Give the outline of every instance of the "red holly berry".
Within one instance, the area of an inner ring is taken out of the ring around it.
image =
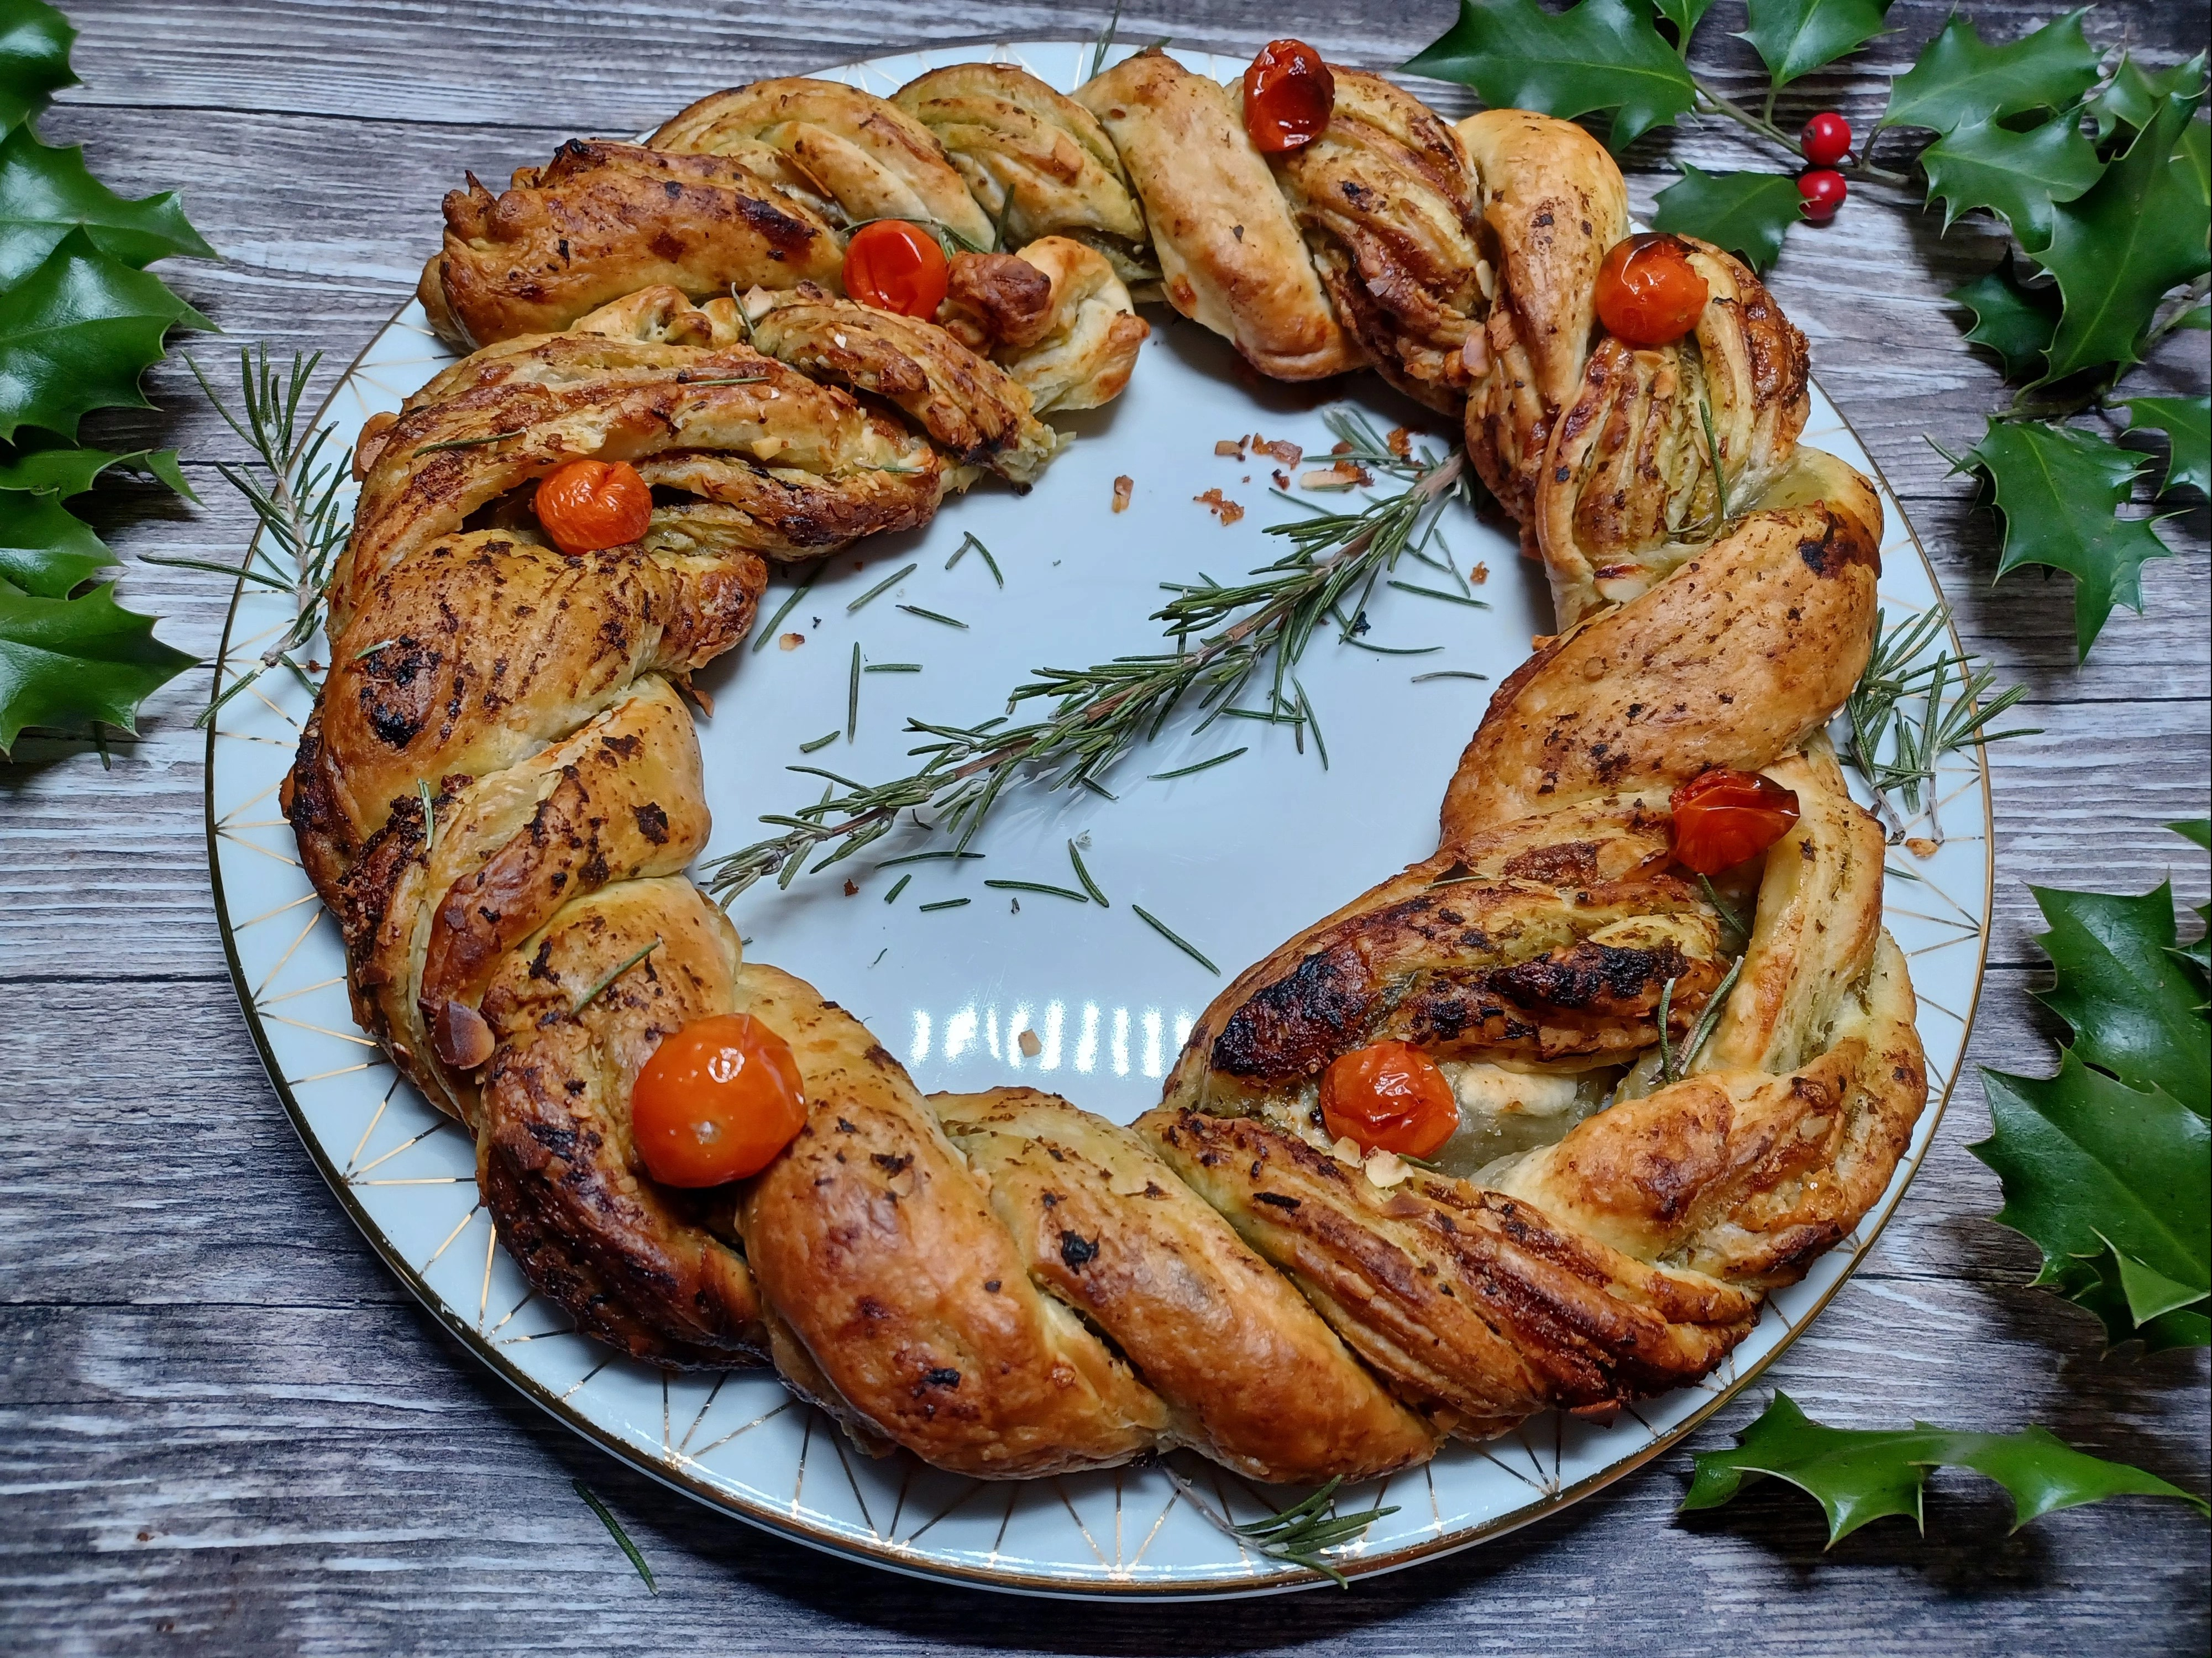
[[[1845,199],[1848,190],[1846,180],[1839,172],[1824,168],[1805,172],[1797,181],[1802,200],[1805,216],[1814,222],[1826,222],[1832,218]]]
[[[1826,111],[1809,118],[1802,131],[1802,147],[1805,161],[1814,167],[1831,168],[1844,159],[1850,150],[1853,133],[1848,122],[1838,112]]]

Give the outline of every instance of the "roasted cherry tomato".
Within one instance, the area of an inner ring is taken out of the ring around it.
[[[1848,182],[1841,173],[1832,168],[1820,168],[1803,173],[1797,181],[1805,216],[1814,222],[1826,222],[1832,217],[1848,196]]]
[[[1679,238],[1662,233],[1645,233],[1626,239],[1611,248],[1598,273],[1595,304],[1600,321],[1616,337],[1632,346],[1650,348],[1673,343],[1694,328],[1709,299],[1709,286],[1690,261],[1688,248]]]
[[[1247,131],[1256,148],[1265,155],[1285,154],[1311,143],[1328,126],[1334,104],[1334,85],[1332,73],[1316,50],[1301,41],[1288,39],[1272,41],[1257,54],[1245,72],[1243,85],[1243,115]]]
[[[1367,1151],[1381,1150],[1419,1157],[1429,1157],[1450,1139],[1459,1125],[1460,1114],[1453,1088],[1437,1064],[1417,1048],[1402,1041],[1385,1040],[1347,1053],[1333,1062],[1323,1076],[1319,1095],[1325,1126],[1333,1137],[1349,1137]]]
[[[1711,877],[1759,854],[1790,833],[1800,816],[1796,793],[1759,774],[1724,768],[1707,770],[1674,790],[1672,798],[1675,860],[1694,872]]]
[[[1808,164],[1815,167],[1833,167],[1848,155],[1853,135],[1848,121],[1836,112],[1824,112],[1813,116],[1802,128],[1802,149]]]
[[[704,1187],[744,1178],[763,1169],[801,1129],[806,1112],[800,1075],[788,1043],[750,1015],[724,1015],[701,1019],[664,1038],[635,1078],[631,1101],[633,1137],[646,1168],[655,1180],[677,1187]]]
[[[904,221],[880,220],[863,226],[848,243],[843,263],[843,282],[849,297],[876,308],[924,319],[933,318],[946,295],[949,265],[940,245],[926,229]]]
[[[565,464],[541,481],[535,497],[535,509],[540,523],[561,550],[573,555],[613,547],[639,539],[650,525],[652,492],[636,470],[627,463],[580,460]]]

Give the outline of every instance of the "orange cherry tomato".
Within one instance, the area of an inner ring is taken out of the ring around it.
[[[1453,1089],[1437,1064],[1417,1048],[1402,1041],[1385,1040],[1340,1055],[1325,1072],[1319,1092],[1324,1122],[1333,1137],[1350,1137],[1366,1151],[1381,1150],[1419,1157],[1429,1157],[1450,1139],[1459,1125],[1460,1114]]]
[[[904,221],[880,220],[863,226],[848,243],[843,263],[843,281],[848,296],[871,307],[918,319],[933,319],[947,294],[948,264],[941,246],[926,229]]]
[[[1711,877],[1761,853],[1789,834],[1800,816],[1797,793],[1759,774],[1723,768],[1706,771],[1675,789],[1672,796],[1675,860],[1694,872]]]
[[[1618,338],[1632,346],[1649,348],[1666,345],[1681,338],[1695,326],[1711,295],[1707,282],[1691,263],[1686,245],[1674,236],[1658,232],[1632,236],[1613,246],[1601,265],[1595,287],[1595,306],[1600,322]]]
[[[541,524],[560,550],[573,555],[611,548],[637,540],[649,527],[653,506],[651,490],[636,470],[627,463],[579,460],[564,464],[540,482],[533,505]]]
[[[632,1089],[632,1133],[646,1168],[654,1179],[670,1186],[701,1188],[744,1178],[762,1170],[800,1130],[806,1114],[801,1077],[788,1043],[750,1015],[723,1015],[693,1022],[663,1040],[641,1071]]]
[[[1273,40],[1256,55],[1243,76],[1243,113],[1247,131],[1255,147],[1265,155],[1284,155],[1310,143],[1327,128],[1333,108],[1335,85],[1330,70],[1313,47],[1295,39]]]

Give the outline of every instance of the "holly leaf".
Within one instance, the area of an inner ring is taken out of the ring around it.
[[[123,610],[116,604],[112,583],[71,600],[28,596],[0,582],[0,756],[9,753],[25,726],[80,729],[97,721],[134,733],[137,710],[143,699],[198,660],[153,638],[154,618]]]
[[[2147,70],[2130,55],[2124,55],[2109,83],[2089,100],[2087,107],[2094,122],[2100,143],[2123,126],[2138,130],[2148,125],[2166,97],[2175,94],[2196,97],[2205,88],[2207,57],[2203,53],[2163,71]]]
[[[1929,1471],[1942,1465],[1972,1468],[2001,1484],[2013,1498],[2017,1527],[2058,1509],[2122,1495],[2168,1496],[2207,1509],[2205,1502],[2143,1471],[2077,1451],[2038,1426],[2012,1435],[1955,1431],[1922,1423],[1908,1430],[1844,1430],[1814,1422],[1779,1389],[1765,1412],[1741,1433],[1734,1449],[1694,1454],[1694,1479],[1680,1508],[1692,1511],[1718,1507],[1763,1476],[1780,1477],[1818,1499],[1828,1518],[1831,1546],[1875,1518],[1907,1515],[1923,1528],[1923,1495]]]
[[[2149,893],[2131,896],[2030,887],[2051,930],[2036,939],[2054,964],[2055,983],[2037,997],[2069,1026],[2073,1054],[2136,1089],[2157,1088],[2203,1117],[2212,1115],[2212,1063],[2202,983],[2171,955],[2178,938],[2171,885],[2163,884]]]
[[[2067,571],[2075,577],[2075,618],[2078,653],[2084,660],[2116,603],[2142,611],[2139,569],[2149,559],[2171,556],[2172,550],[2154,534],[2148,520],[2120,519],[2116,509],[2129,499],[2142,457],[2085,432],[2037,422],[2005,422],[1991,417],[1983,440],[1966,457],[1990,480],[2005,531],[1997,574],[2001,576],[2025,564],[2039,564]]]
[[[2169,441],[2169,458],[2161,494],[2185,485],[2212,495],[2212,399],[2202,395],[2196,397],[2145,397],[2121,400],[2119,405],[2130,410],[2130,429],[2158,429],[2166,433]]]
[[[2039,108],[2072,108],[2098,78],[2101,54],[2086,40],[2082,27],[2087,7],[2065,15],[2008,46],[1992,46],[1984,44],[1970,21],[1954,13],[1908,71],[1893,80],[1888,103],[1878,126],[1913,125],[1948,134],[1961,125]]]
[[[1929,201],[1944,200],[1946,232],[1963,211],[1986,207],[2008,220],[2024,250],[2033,254],[2050,240],[2053,204],[2076,200],[2097,181],[2105,166],[2075,119],[2063,116],[2026,131],[2014,131],[1990,118],[1961,124],[1922,152],[1919,160],[1927,177]]]
[[[0,580],[33,595],[58,598],[64,597],[95,574],[118,561],[92,529],[65,509],[56,495],[46,494],[19,497],[7,502],[5,513],[0,513]]]
[[[0,130],[15,127],[45,109],[52,91],[78,82],[68,62],[76,32],[59,12],[42,0],[0,0]]]
[[[1678,44],[1686,46],[1701,18],[1713,3],[1713,0],[1648,0],[1652,9],[1661,19],[1671,24],[1676,29]]]
[[[215,252],[187,222],[174,191],[133,201],[119,197],[91,175],[84,163],[81,148],[47,147],[27,125],[18,128],[0,143],[0,285],[13,282],[43,262],[72,227],[84,227],[96,246],[127,264],[138,268],[172,254],[215,258]]]
[[[121,452],[57,444],[48,446],[20,448],[12,460],[0,461],[0,491],[49,494],[66,499],[87,491],[100,474],[111,469],[149,474],[196,503],[198,498],[179,468],[178,450],[145,450]]]
[[[2007,380],[2030,380],[2038,374],[2058,323],[2062,303],[2056,285],[2048,282],[2032,284],[2022,282],[2012,249],[2008,246],[2002,264],[1986,275],[1952,290],[1946,297],[1972,310],[1977,321],[1965,337],[1969,343],[1984,347],[2000,359]]]
[[[1523,107],[1568,119],[1611,111],[1608,146],[1618,152],[1656,126],[1671,124],[1694,104],[1695,89],[1686,64],[1658,34],[1651,15],[1619,0],[1583,0],[1563,12],[1549,12],[1536,0],[1460,0],[1460,17],[1446,33],[1403,66],[1407,71],[1468,85],[1492,107]]]
[[[1689,162],[1682,164],[1683,179],[1657,194],[1652,222],[1654,228],[1695,236],[1739,255],[1762,275],[1779,257],[1787,228],[1801,219],[1803,201],[1794,179],[1758,173],[1707,174]]]
[[[2193,964],[2200,972],[2212,977],[2212,903],[2196,908],[2201,928],[2199,937],[2189,944],[2174,946],[2174,954]],[[2203,849],[2212,850],[2212,820],[2199,819],[2172,823],[2166,826],[2185,837]]]
[[[1748,0],[1748,28],[1736,36],[1751,43],[1768,68],[1772,83],[1778,88],[1854,51],[1881,32],[1891,0]]]
[[[163,338],[171,325],[210,330],[214,325],[156,279],[100,251],[83,229],[72,229],[34,270],[0,295],[0,439],[11,440],[27,423],[72,439],[85,412],[113,406],[150,407],[137,384],[143,371],[163,355]]]
[[[2125,1263],[2109,1247],[2081,1266],[2081,1286],[2063,1291],[2077,1304],[2098,1316],[2106,1327],[2108,1344],[2117,1345],[2131,1339],[2142,1342],[2146,1354],[2166,1350],[2212,1345],[2212,1320],[2203,1305],[2177,1304],[2168,1310],[2149,1312],[2139,1321],[2126,1285],[2130,1275],[2140,1288],[2149,1272],[2138,1263]],[[2165,1297],[2154,1297],[2145,1302],[2146,1309],[2166,1304]]]
[[[2192,123],[2193,105],[2185,98],[2170,97],[2122,156],[2110,164],[2094,186],[2075,202],[2053,208],[2049,243],[2036,257],[2058,283],[2065,307],[2048,359],[2045,379],[2051,381],[2086,368],[2139,361],[2146,331],[2163,297],[2174,287],[2212,269],[2207,246],[2208,218],[2204,189],[2192,174],[2190,157],[2176,149]]]

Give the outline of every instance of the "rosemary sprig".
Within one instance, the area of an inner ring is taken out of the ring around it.
[[[1700,1013],[1684,1043],[1669,1052],[1665,1034],[1667,1012],[1674,981],[1670,978],[1662,988],[1661,1001],[1661,1082],[1671,1083],[1682,1078],[1711,1035],[1741,975],[1747,957],[1738,956]]]
[[[1464,454],[1399,456],[1358,416],[1340,410],[1324,417],[1363,462],[1408,479],[1405,489],[1351,511],[1322,512],[1267,530],[1291,544],[1289,553],[1231,585],[1202,576],[1197,583],[1169,585],[1170,598],[1156,614],[1173,648],[1074,669],[1040,668],[1008,698],[1008,714],[966,728],[908,719],[921,765],[908,776],[838,793],[791,815],[767,815],[761,821],[784,831],[721,859],[708,871],[709,890],[726,903],[767,875],[787,887],[814,849],[836,843],[812,868],[824,869],[891,830],[902,811],[931,807],[934,829],[957,835],[961,849],[973,839],[1004,790],[1027,772],[1042,773],[1048,787],[1083,786],[1107,793],[1101,774],[1133,747],[1152,739],[1187,699],[1210,715],[1227,709],[1262,677],[1270,708],[1296,715],[1319,733],[1291,671],[1317,631],[1348,602],[1355,616],[1406,550],[1419,543],[1446,501],[1467,496]],[[1042,701],[1050,710],[1020,725],[1006,723],[1015,710]],[[952,622],[908,605],[898,606],[933,620]]]
[[[341,459],[325,459],[336,428],[327,425],[304,434],[300,429],[300,407],[321,355],[293,357],[289,371],[280,374],[270,364],[265,345],[240,353],[240,414],[234,413],[193,359],[186,362],[219,415],[252,451],[259,473],[220,463],[221,475],[245,498],[260,525],[237,573],[290,593],[296,607],[293,621],[262,653],[259,661],[216,695],[194,723],[204,728],[228,701],[271,669],[284,667],[313,694],[319,689],[297,656],[321,627],[332,562],[344,544],[350,526],[338,501],[347,470]]]
[[[579,1479],[571,1481],[575,1490],[599,1519],[653,1594],[657,1596],[657,1583],[642,1555],[605,1504],[589,1488]]]
[[[1218,1513],[1198,1495],[1194,1484],[1170,1467],[1168,1471],[1186,1497],[1201,1515],[1235,1541],[1255,1547],[1264,1557],[1291,1563],[1323,1575],[1344,1588],[1350,1587],[1341,1570],[1322,1558],[1326,1552],[1356,1540],[1376,1521],[1399,1511],[1397,1505],[1373,1508],[1346,1515],[1334,1512],[1334,1499],[1342,1483],[1341,1476],[1334,1477],[1300,1502],[1260,1520],[1237,1524]]]
[[[1701,422],[1715,488],[1715,501],[1712,539],[1725,532],[1729,520],[1729,486],[1709,400],[1701,397],[1699,403]]]
[[[1749,941],[1751,927],[1722,897],[1713,885],[1709,877],[1700,873],[1698,880],[1707,900],[1723,922],[1740,939]]]
[[[1876,613],[1876,643],[1865,670],[1844,706],[1849,731],[1843,754],[1868,783],[1893,842],[1905,838],[1905,819],[1920,812],[1922,791],[1928,788],[1931,839],[1942,839],[1932,790],[1941,757],[1972,745],[2038,733],[2035,727],[1989,731],[1989,724],[2020,701],[2027,688],[2016,684],[1991,695],[1996,672],[1972,657],[1939,648],[1934,656],[1920,659],[1949,629],[1948,605],[1940,604],[1888,628],[1885,612]],[[1893,791],[1904,804],[1902,817],[1890,799]]]

